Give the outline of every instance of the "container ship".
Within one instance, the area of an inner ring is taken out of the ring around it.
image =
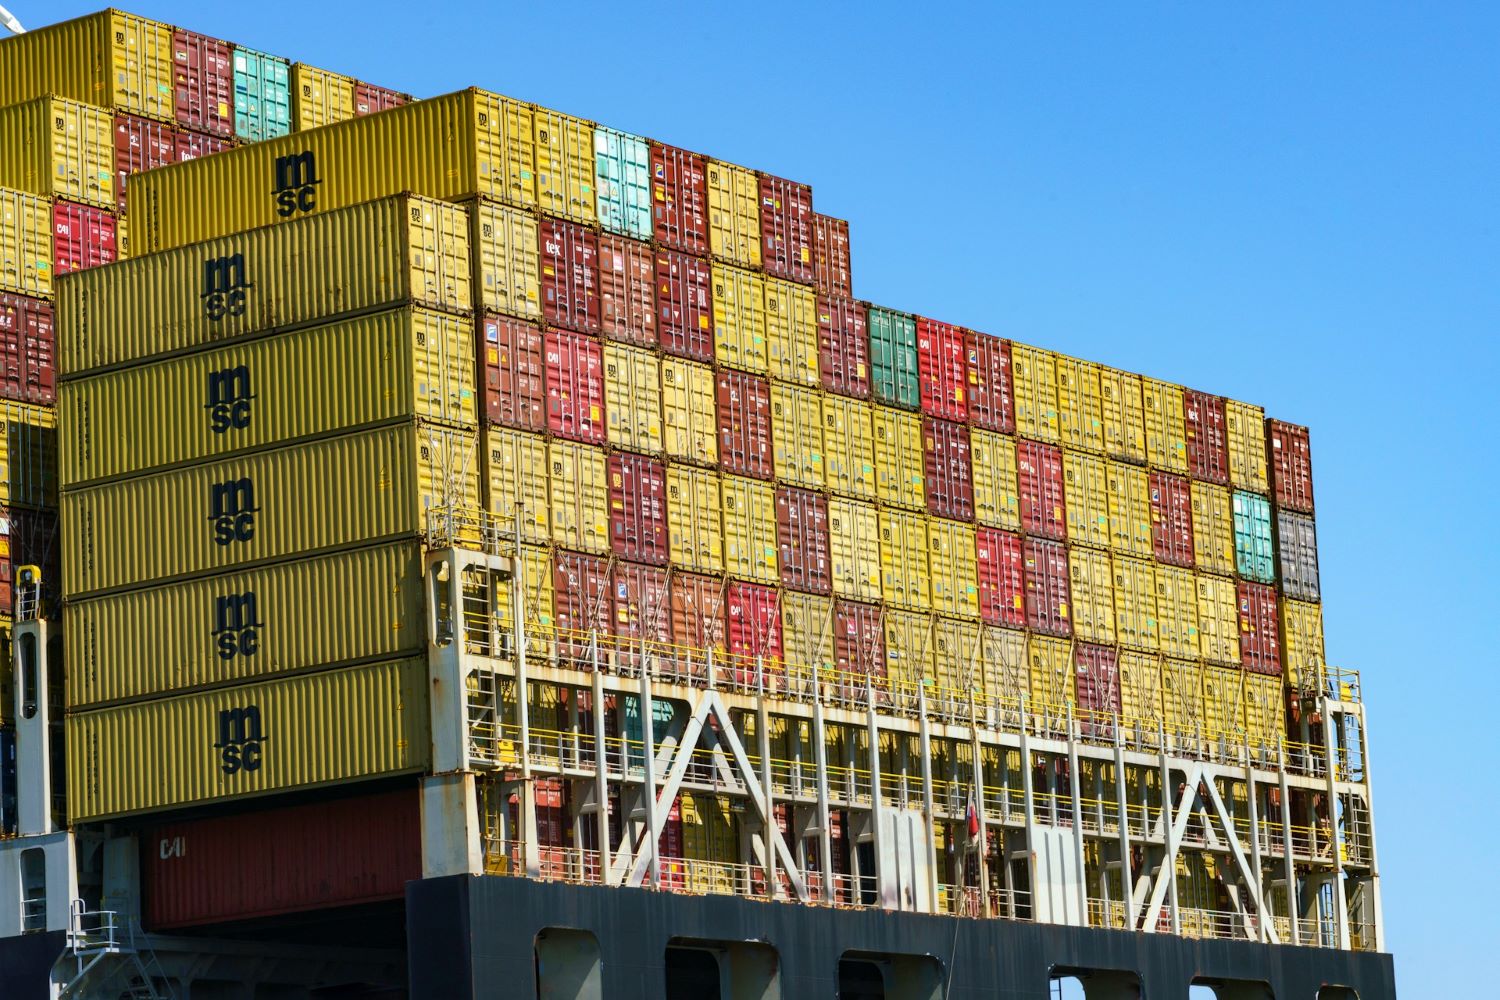
[[[4,416],[0,583],[0,994],[10,997],[970,998],[1062,996],[1065,980],[1089,996],[1394,998],[1382,931],[1367,729],[1358,674],[1325,661],[1309,431],[1258,407],[855,297],[849,222],[818,213],[808,185],[482,89],[422,99],[115,9],[0,40],[0,406]]]

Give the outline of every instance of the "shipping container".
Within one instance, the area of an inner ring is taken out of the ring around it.
[[[551,635],[555,625],[554,568],[551,554],[547,547],[523,544],[517,552],[518,568],[515,575],[522,580],[521,595],[525,620],[539,630],[538,635]],[[513,629],[515,596],[512,580],[498,574],[494,580],[495,621],[502,630]]]
[[[1066,504],[1061,451],[1054,446],[1023,439],[1017,441],[1017,479],[1021,527],[1025,534],[1060,540],[1067,538]]]
[[[591,444],[602,444],[606,441],[605,386],[601,343],[593,338],[569,331],[548,329],[543,340],[546,367],[548,428],[552,434]]]
[[[1243,741],[1245,732],[1244,693],[1244,675],[1239,670],[1206,664],[1202,669],[1202,686],[1203,728],[1205,734],[1238,743]]]
[[[656,294],[659,336],[662,349],[670,354],[701,361],[713,361],[715,348],[710,265],[702,259],[659,247],[655,252],[656,268]]]
[[[1029,691],[1032,711],[1060,716],[1065,706],[1076,701],[1074,686],[1075,669],[1069,641],[1038,635],[1031,635],[1028,641]]]
[[[78,822],[243,798],[426,770],[430,752],[426,662],[420,658],[299,676],[70,715],[66,727],[68,805],[71,819]]]
[[[1195,579],[1200,640],[1200,656],[1207,662],[1229,665],[1241,664],[1240,639],[1240,617],[1236,585],[1233,580],[1204,574],[1196,574]],[[1274,607],[1271,618],[1274,625]]]
[[[355,116],[365,116],[409,104],[413,99],[411,95],[360,81],[355,81]]]
[[[1195,479],[1221,484],[1229,483],[1229,457],[1225,415],[1225,400],[1221,397],[1189,389],[1183,389],[1183,411],[1187,458],[1190,472]]]
[[[1241,663],[1245,670],[1264,675],[1280,675],[1282,668],[1281,626],[1277,596],[1272,587],[1239,580],[1236,586]]]
[[[919,366],[915,317],[872,306],[867,306],[872,378],[872,397],[875,401],[911,410],[920,409]]]
[[[980,616],[986,624],[1024,628],[1027,622],[1024,599],[1025,589],[1023,566],[1022,541],[1016,534],[980,526],[976,531],[976,559],[977,593]]]
[[[882,597],[881,551],[878,513],[874,505],[835,497],[828,501],[829,546],[832,591],[841,597],[878,602]]]
[[[52,211],[53,235],[52,254],[55,274],[59,276],[112,263],[122,258],[119,237],[119,225],[115,217],[106,210],[96,207],[56,201]]]
[[[801,388],[773,381],[770,386],[772,422],[773,464],[776,480],[815,489],[822,489],[825,485],[822,396],[817,390]]]
[[[762,173],[758,177],[759,227],[762,240],[760,260],[767,274],[806,284],[814,284],[816,279],[813,226],[815,217],[812,206],[812,192],[809,186]],[[844,270],[847,274],[847,237],[846,233]]]
[[[769,359],[767,337],[765,280],[760,274],[714,262],[711,269],[715,358],[720,364],[762,375],[768,374]]]
[[[355,117],[355,82],[351,77],[299,63],[290,66],[289,79],[291,98],[290,124],[293,131],[303,131],[348,120]]]
[[[1109,497],[1106,478],[1106,462],[1101,457],[1067,451],[1063,456],[1064,493],[1067,519],[1066,535],[1072,545],[1084,545],[1108,548],[1111,543],[1109,511]]]
[[[611,550],[620,558],[657,565],[666,565],[670,559],[667,532],[666,474],[664,465],[659,460],[626,453],[612,453],[608,459]]]
[[[40,299],[0,292],[0,397],[47,406],[55,401],[56,393],[54,310],[51,303]]]
[[[984,678],[980,627],[976,622],[935,616],[932,622],[933,670],[926,692],[929,705],[953,715],[970,712],[973,701],[984,696]]]
[[[973,484],[975,518],[978,523],[1014,531],[1021,527],[1017,478],[1015,441],[1011,437],[976,428],[970,430],[970,453]]]
[[[765,309],[764,316],[767,344],[768,372],[773,379],[810,386],[819,386],[819,332],[816,299],[811,289],[769,276],[765,281]]]
[[[236,46],[232,55],[234,91],[235,136],[248,142],[257,142],[287,136],[291,128],[290,66],[286,60],[265,53]]]
[[[1116,632],[1118,642],[1123,646],[1156,652],[1160,647],[1160,631],[1158,619],[1155,567],[1148,561],[1115,555],[1113,559]]]
[[[115,189],[114,120],[108,111],[51,95],[0,109],[0,185],[51,199],[64,199],[114,211],[119,207]]]
[[[532,214],[485,199],[475,199],[466,203],[471,222],[472,276],[476,294],[475,301],[481,310],[531,320],[539,320],[543,317],[541,276],[543,266],[538,218]]]
[[[1148,460],[1141,376],[1099,365],[1100,391],[1105,451],[1110,458],[1145,466]]]
[[[886,661],[881,608],[875,606],[837,598],[834,602],[834,651],[836,668],[840,675],[841,691],[847,697],[853,694],[853,681],[847,675],[876,678],[877,683],[886,676]]]
[[[1169,735],[1208,736],[1204,706],[1202,676],[1204,667],[1196,661],[1162,658],[1161,685],[1163,706],[1162,718]]]
[[[974,427],[1012,435],[1015,430],[1014,396],[1011,368],[1011,346],[1009,341],[967,329],[964,333],[968,412],[968,421]]]
[[[1062,444],[1067,449],[1102,454],[1105,450],[1101,382],[1098,365],[1059,354],[1055,356],[1058,400],[1058,426]]]
[[[853,298],[849,222],[813,212],[813,236],[814,282],[821,296],[848,299]]]
[[[1231,486],[1263,495],[1269,492],[1266,458],[1265,416],[1263,408],[1232,400],[1225,400],[1225,422]]]
[[[770,392],[767,381],[740,372],[720,371],[717,384],[717,407],[720,461],[724,471],[769,479],[774,474]]]
[[[748,169],[713,159],[707,159],[705,169],[710,250],[715,257],[746,267],[759,268],[761,264],[761,239],[759,217],[759,189],[756,175]]]
[[[783,658],[787,666],[796,674],[824,679],[835,667],[833,601],[830,597],[818,594],[783,591],[780,596]]]
[[[549,460],[547,440],[540,436],[508,428],[491,426],[485,434],[484,495],[485,508],[496,515],[508,536],[514,537],[518,529],[521,541],[537,544],[550,540]]]
[[[875,473],[878,497],[882,503],[917,510],[926,510],[925,465],[921,417],[876,404],[872,409],[874,436]]]
[[[1163,720],[1162,663],[1159,654],[1120,649],[1117,659],[1121,693],[1121,714],[1123,727],[1138,740],[1143,737],[1154,738]]]
[[[541,216],[538,228],[539,252],[543,315],[548,325],[564,327],[581,333],[598,334],[601,329],[599,294],[599,268],[597,235],[587,228],[547,216]]]
[[[234,127],[233,106],[234,83],[231,45],[209,36],[177,29],[171,35],[172,72],[175,120],[180,124],[195,131],[226,138],[232,135]]]
[[[115,205],[111,207],[123,215],[126,208],[126,180],[129,174],[177,162],[178,131],[174,126],[117,111],[113,119]]]
[[[594,554],[607,554],[610,550],[610,512],[606,454],[602,448],[556,439],[546,443],[548,467],[547,493],[550,498],[550,539],[557,547]],[[529,500],[543,491],[528,483],[523,496]],[[498,504],[495,508],[503,516],[514,512]]]
[[[726,635],[725,618],[726,584],[724,578],[674,571],[670,596],[672,604],[671,616],[673,641],[677,649],[677,655],[687,661],[696,677],[706,677],[706,660],[711,655],[718,664],[726,663]]]
[[[546,430],[546,380],[543,362],[543,335],[539,327],[516,319],[487,315],[480,320],[479,369],[482,373],[483,415],[485,421],[531,432],[540,432]]]
[[[1021,436],[1052,444],[1060,444],[1059,403],[1056,380],[1056,357],[1052,352],[1011,342],[1012,374],[1015,397],[1017,433]]]
[[[271,676],[418,654],[425,644],[422,554],[413,542],[404,542],[365,548],[70,603],[62,616],[68,659],[66,702],[73,709],[266,679]]]
[[[650,146],[650,160],[654,230],[657,242],[682,251],[700,256],[708,253],[706,162],[703,156],[680,149],[652,142]]]
[[[964,422],[968,419],[967,384],[967,357],[965,347],[965,331],[957,326],[918,316],[916,323],[919,395],[922,412],[926,415],[952,421]]]
[[[562,658],[592,661],[593,655],[600,650],[594,639],[611,634],[613,612],[609,560],[604,557],[557,550],[553,558],[553,596],[558,636],[558,653]]]
[[[1154,568],[1159,646],[1164,655],[1194,660],[1201,656],[1201,644],[1196,579],[1190,570],[1159,564]]]
[[[219,815],[151,827],[141,832],[141,886],[144,926],[154,932],[402,899],[406,882],[422,877],[421,797],[416,789],[409,786],[376,794],[333,799],[242,814]]]
[[[865,305],[851,300],[818,296],[816,303],[818,330],[818,354],[817,365],[823,388],[828,391],[864,399],[870,395],[869,345]]]
[[[722,477],[724,560],[725,570],[732,576],[772,585],[780,580],[777,552],[777,521],[775,507],[775,492],[771,484],[727,474]]]
[[[924,416],[923,421],[924,466],[928,512],[935,515],[958,520],[974,520],[974,495],[969,447],[969,431],[964,425]]]
[[[930,588],[932,609],[939,614],[978,619],[979,615],[977,581],[975,532],[972,526],[932,516],[928,521],[928,559],[930,570]]]
[[[645,454],[657,455],[663,450],[660,369],[657,356],[649,351],[614,343],[606,343],[603,347],[605,410],[607,418],[607,439],[610,446]]]
[[[1308,428],[1273,419],[1268,421],[1267,434],[1271,480],[1275,502],[1280,507],[1304,513],[1314,513],[1313,482],[1310,459],[1310,437]]]
[[[1319,601],[1320,591],[1315,522],[1313,517],[1278,508],[1275,519],[1276,535],[1276,549],[1279,559],[1279,581],[1282,594],[1286,597],[1302,601]]]
[[[1068,550],[1073,627],[1075,636],[1082,641],[1113,645],[1116,639],[1115,624],[1116,617],[1113,578],[1114,572],[1111,557],[1107,552],[1074,546]]]
[[[1029,691],[1029,665],[1027,651],[1027,633],[1016,629],[985,626],[981,630],[981,662],[985,695],[988,700],[1019,707],[1019,698]],[[989,721],[992,726],[998,724],[999,720],[992,717]]]
[[[927,541],[926,515],[882,508],[878,513],[882,588],[883,599],[887,605],[916,610],[929,610],[931,605]]]
[[[1098,738],[1113,734],[1114,720],[1122,711],[1121,685],[1116,651],[1113,647],[1078,643],[1074,650],[1075,678],[1074,684],[1078,709],[1082,717],[1081,728],[1085,736]]]
[[[58,479],[56,415],[53,409],[10,400],[0,400],[0,508],[17,506],[51,508],[57,507],[59,483]]]
[[[693,468],[671,463],[667,468],[668,532],[671,564],[704,573],[719,574],[724,571],[724,550],[720,478],[718,470]]]
[[[1327,661],[1324,649],[1324,635],[1321,604],[1282,599],[1279,604],[1284,675],[1288,686],[1294,690],[1319,690],[1325,686]]]
[[[1287,735],[1282,686],[1278,678],[1245,673],[1243,677],[1246,734],[1252,748],[1279,751]]]
[[[1241,577],[1261,583],[1271,584],[1276,582],[1274,549],[1273,545],[1270,503],[1263,497],[1235,490],[1232,496],[1234,539],[1237,572]]]
[[[473,338],[468,320],[428,310],[405,308],[242,343],[63,383],[59,399],[61,474],[69,488],[105,479],[141,475],[161,469],[414,417],[471,428],[477,421],[469,346]],[[348,366],[349,358],[382,359],[382,363]]]
[[[830,510],[827,498],[811,491],[782,486],[775,489],[775,512],[781,586],[819,594],[829,594],[832,586],[830,559]],[[847,514],[839,527],[843,531],[848,531]],[[871,526],[870,535],[873,540],[874,530]]]
[[[536,165],[535,182],[536,206],[539,211],[587,225],[596,223],[595,151],[593,123],[539,106],[532,106]]]
[[[671,459],[707,465],[717,465],[719,428],[715,374],[708,366],[665,356],[660,359],[663,420],[663,447]]]
[[[637,346],[652,348],[657,347],[655,283],[655,258],[648,244],[618,236],[600,235],[599,240],[599,266],[598,270],[601,329],[605,337]]]
[[[56,617],[56,604],[61,591],[60,554],[56,510],[35,510],[19,507],[0,507],[0,622],[8,635],[9,622],[16,616],[15,573],[19,567],[36,566],[42,571],[39,617]],[[7,671],[11,666],[8,648],[0,649],[0,660]]]
[[[934,652],[932,638],[932,618],[931,614],[887,610],[883,620],[887,679],[893,697],[907,704],[915,704],[917,693],[924,679],[934,675]]]
[[[617,559],[612,561],[612,631],[619,641],[623,662],[638,669],[642,651],[658,657],[671,653],[672,631],[669,571],[663,567],[640,564]]]
[[[184,162],[221,152],[234,146],[234,140],[222,137],[203,134],[181,127],[175,135],[176,155],[176,162]]]
[[[0,49],[0,91],[8,105],[51,94],[113,110],[121,110],[164,121],[173,121],[172,58],[172,30],[168,25],[112,9],[9,37]]]
[[[596,215],[604,231],[648,242],[654,236],[651,202],[651,163],[647,141],[641,137],[596,125],[593,134],[593,144],[597,194]]]
[[[1179,386],[1149,378],[1142,377],[1145,438],[1148,462],[1154,468],[1183,475],[1189,474],[1184,411],[1183,389]]]
[[[1106,464],[1106,484],[1110,520],[1111,548],[1115,553],[1149,559],[1154,555],[1149,480],[1147,472],[1137,467],[1111,461]]]
[[[45,198],[12,189],[0,188],[0,292],[8,292],[43,299],[52,299],[54,280],[53,243],[53,207]]]
[[[1195,564],[1198,570],[1225,575],[1234,575],[1236,567],[1233,519],[1230,491],[1226,488],[1194,481],[1191,485],[1191,498]]]
[[[875,500],[878,496],[871,406],[863,401],[835,395],[825,395],[822,400],[824,461],[826,486],[831,492],[867,500]]]
[[[726,589],[726,634],[729,663],[741,684],[764,685],[768,690],[776,686],[775,678],[781,673],[782,639],[778,594],[773,587],[732,580]]]
[[[1067,637],[1072,634],[1072,620],[1067,549],[1062,543],[1027,536],[1023,543],[1023,559],[1027,624],[1032,631]]]
[[[1161,563],[1190,568],[1194,566],[1195,547],[1193,538],[1192,497],[1189,482],[1184,478],[1160,472],[1151,472],[1149,482],[1152,537],[1156,559]]]

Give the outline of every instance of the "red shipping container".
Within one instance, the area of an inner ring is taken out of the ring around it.
[[[655,261],[649,245],[620,236],[600,235],[599,240],[599,291],[601,326],[604,337],[646,347],[656,347]]]
[[[837,668],[842,675],[885,677],[887,672],[884,645],[884,635],[881,608],[876,605],[840,599],[834,601],[834,652]],[[850,678],[841,677],[845,682]]]
[[[362,82],[356,82],[354,90],[355,96],[355,116],[363,116],[410,103],[411,99],[409,95],[389,89]]]
[[[118,259],[117,236],[117,225],[115,217],[104,209],[61,201],[56,201],[53,210],[54,271],[59,275],[111,263]]]
[[[403,898],[406,881],[422,878],[420,802],[416,789],[409,787],[387,792],[200,819],[152,827],[141,834],[141,884],[146,928],[156,931]]]
[[[918,316],[916,329],[921,408],[924,414],[962,423],[969,418],[966,390],[965,337],[962,328]]]
[[[638,662],[643,639],[649,651],[657,659],[671,655],[672,629],[672,613],[668,569],[616,560],[613,567],[613,594],[612,599],[613,631],[620,641],[621,661],[633,665]]]
[[[569,874],[569,850],[573,844],[573,824],[568,804],[569,796],[569,784],[560,778],[539,778],[534,781],[533,795],[537,853],[534,859],[539,865],[543,878],[561,879]],[[507,798],[512,830],[520,830],[519,796],[513,793]]]
[[[1184,389],[1184,414],[1187,458],[1191,475],[1196,479],[1226,485],[1229,480],[1225,403],[1224,398],[1190,389]]]
[[[1272,419],[1267,422],[1268,464],[1276,505],[1305,513],[1314,513],[1314,499],[1310,455],[1310,435],[1307,427]]]
[[[710,363],[714,357],[713,315],[710,290],[710,266],[704,259],[659,248],[656,252],[656,298],[659,336],[662,349],[668,353]]]
[[[859,398],[868,398],[870,389],[869,348],[866,306],[850,299],[819,296],[817,300],[817,313],[819,332],[819,365],[822,386],[825,390]]]
[[[1013,434],[1015,430],[1013,386],[1011,372],[1011,347],[1009,341],[981,333],[965,330],[965,343],[968,401],[968,419],[972,425],[1000,433]]]
[[[539,225],[540,280],[545,320],[551,326],[561,326],[584,333],[596,334],[600,332],[598,239],[593,232],[578,225],[543,216]]]
[[[61,590],[60,551],[56,511],[0,507],[0,614],[10,618],[14,613],[15,567],[33,565],[41,568],[43,581],[43,613],[52,608]]]
[[[1153,546],[1158,562],[1189,568],[1194,567],[1194,544],[1190,485],[1188,479],[1162,472],[1152,472],[1149,483]]]
[[[0,292],[0,397],[41,404],[52,404],[56,397],[54,312],[52,305],[44,300]]]
[[[1017,473],[1020,517],[1024,533],[1060,540],[1066,539],[1066,518],[1064,484],[1062,469],[1061,451],[1056,447],[1023,439],[1017,439]]]
[[[706,220],[707,199],[705,174],[706,164],[702,156],[674,147],[652,142],[650,149],[654,230],[657,242],[692,254],[705,255],[709,247]]]
[[[123,113],[116,113],[114,121],[115,137],[116,192],[119,212],[126,210],[126,186],[128,174],[176,162],[177,156],[177,129],[170,125]]]
[[[1071,634],[1069,570],[1065,545],[1057,542],[1034,538],[1025,538],[1023,545],[1026,614],[1028,627],[1035,631],[1068,638]]]
[[[988,624],[1024,628],[1027,621],[1024,596],[1023,549],[1021,537],[1011,533],[988,527],[978,527],[976,534],[976,559],[980,612],[983,621]]]
[[[769,389],[766,381],[747,374],[728,370],[719,372],[717,388],[720,466],[724,471],[765,479],[773,477]]]
[[[216,136],[233,135],[235,90],[232,60],[232,46],[228,43],[197,33],[177,30],[173,36],[175,111],[177,121],[195,131]]]
[[[736,683],[757,686],[763,683],[767,690],[779,689],[780,661],[783,654],[781,613],[777,591],[772,587],[734,580],[729,583],[727,594],[727,637],[730,665]]]
[[[606,558],[558,550],[554,556],[554,606],[558,636],[558,654],[563,657],[588,661],[591,654],[591,638],[596,633],[604,637],[611,634],[613,609],[609,564]],[[600,640],[601,658],[607,642]]]
[[[489,422],[534,432],[544,431],[547,427],[547,383],[543,359],[543,335],[540,328],[522,321],[504,317],[487,316],[480,322],[482,386],[485,419]]]
[[[604,444],[606,430],[604,399],[602,348],[598,341],[580,334],[550,329],[544,337],[547,395],[547,426],[552,434],[586,443]]]
[[[700,681],[706,678],[709,654],[721,668],[725,663],[726,641],[725,623],[726,581],[719,577],[674,571],[670,587],[672,640],[676,648],[676,663],[694,679]]]
[[[667,565],[669,556],[666,513],[666,473],[663,463],[654,459],[627,453],[614,453],[608,458],[611,548],[621,558],[658,565]]]
[[[1117,664],[1117,653],[1113,647],[1083,643],[1075,643],[1076,703],[1082,718],[1080,727],[1085,736],[1110,736],[1114,730],[1114,719],[1121,713],[1121,690]]]
[[[831,592],[831,572],[829,558],[828,508],[826,497],[814,492],[790,487],[779,487],[776,491],[777,532],[781,581],[784,587],[825,595]]]
[[[835,298],[853,298],[851,266],[849,223],[845,220],[814,213],[813,218],[813,244],[815,283],[820,293]]]
[[[814,281],[812,192],[810,186],[761,173],[759,180],[760,224],[762,239],[762,265],[766,273],[810,285]]]
[[[958,520],[973,521],[973,492],[969,432],[964,425],[924,416],[923,430],[926,492],[929,513]]]
[[[1280,675],[1282,671],[1277,599],[1274,587],[1240,580],[1237,585],[1240,626],[1239,640],[1242,666],[1248,671],[1269,675]]]
[[[208,135],[186,129],[179,129],[175,136],[176,148],[175,157],[178,162],[183,162],[219,152],[235,146],[231,140],[215,136]]]

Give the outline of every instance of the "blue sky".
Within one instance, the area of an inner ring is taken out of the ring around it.
[[[1462,995],[1481,969],[1454,961],[1492,952],[1497,906],[1484,895],[1497,850],[1492,789],[1462,773],[1464,759],[1500,756],[1496,724],[1483,706],[1500,703],[1493,621],[1500,547],[1491,517],[1499,457],[1493,418],[1500,328],[1500,68],[1500,5],[1471,3],[885,5],[721,4],[395,4],[261,0],[249,5],[136,0],[132,10],[428,97],[475,84],[813,184],[818,209],[852,220],[855,293],[864,298],[1263,404],[1272,415],[1312,425],[1329,658],[1363,672],[1372,723],[1377,822],[1389,940],[1405,1000]],[[99,2],[6,0],[21,20],[35,24],[96,10]]]

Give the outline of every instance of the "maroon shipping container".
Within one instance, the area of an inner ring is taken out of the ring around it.
[[[813,227],[812,192],[810,186],[761,173],[759,180],[760,224],[762,239],[762,266],[766,273],[801,283],[812,284],[815,278],[815,267],[813,259]]]
[[[1013,386],[1011,372],[1011,347],[1009,341],[974,331],[965,331],[965,342],[968,406],[968,419],[972,425],[1000,433],[1013,434],[1015,430]]]
[[[822,386],[825,390],[859,398],[868,398],[870,389],[869,352],[866,306],[850,299],[819,296],[817,300],[817,313],[819,332],[819,366]]]
[[[658,248],[655,255],[656,300],[658,321],[658,333],[662,349],[668,353],[710,363],[714,357],[713,312],[710,291],[710,265],[703,259],[669,250]]]
[[[781,616],[777,591],[768,586],[733,580],[728,585],[726,606],[727,638],[730,666],[737,683],[756,685],[762,682],[768,690],[780,688],[781,660],[783,653]],[[757,658],[761,668],[757,673]]]
[[[539,225],[540,280],[545,320],[551,326],[561,326],[584,333],[597,334],[600,330],[599,277],[599,250],[596,234],[582,226],[543,216]]]
[[[918,316],[916,329],[921,408],[924,414],[962,423],[968,419],[964,331],[959,327]]]
[[[1076,703],[1082,717],[1081,728],[1086,736],[1107,736],[1113,733],[1114,719],[1121,713],[1121,692],[1116,651],[1113,647],[1084,643],[1075,643]]]
[[[604,444],[606,430],[604,399],[602,348],[598,341],[580,334],[550,329],[544,337],[547,395],[547,426],[552,434],[587,443]]]
[[[813,218],[813,244],[815,283],[820,293],[835,298],[853,298],[850,247],[849,223],[845,220],[814,213]]]
[[[54,314],[52,305],[44,300],[0,292],[0,397],[47,405],[54,402],[56,395]]]
[[[815,492],[789,487],[779,487],[776,491],[776,510],[780,573],[782,585],[792,589],[820,594],[831,593],[831,571],[829,557],[829,531],[827,498]]]
[[[178,162],[183,162],[219,152],[234,146],[233,140],[192,131],[184,128],[178,130],[175,136],[176,148],[175,157]]]
[[[56,201],[53,208],[54,273],[59,275],[111,263],[118,259],[116,218],[104,209],[61,201]]]
[[[1022,628],[1026,626],[1025,593],[1022,539],[1015,534],[988,527],[978,527],[976,534],[976,559],[980,613],[984,623]]]
[[[1225,403],[1224,398],[1190,389],[1184,389],[1184,415],[1187,457],[1190,473],[1196,479],[1227,485],[1229,479]]]
[[[497,316],[486,316],[480,323],[482,382],[484,417],[489,422],[534,432],[544,431],[547,427],[546,403],[547,385],[543,357],[543,335],[540,328],[523,321]]]
[[[1276,505],[1304,513],[1314,513],[1313,484],[1310,457],[1310,437],[1308,428],[1273,419],[1267,421],[1268,463]]]
[[[628,453],[614,453],[608,459],[611,546],[614,553],[624,559],[664,566],[669,562],[666,504],[665,467],[661,461]]]
[[[146,928],[156,931],[403,898],[406,882],[422,877],[420,799],[414,787],[381,793],[160,825],[141,834],[141,882]]]
[[[116,190],[118,210],[123,213],[126,209],[126,187],[128,174],[176,162],[177,158],[177,129],[170,125],[123,113],[115,113],[115,143]]]
[[[884,646],[882,614],[880,606],[840,599],[834,601],[834,652],[837,668],[843,675],[873,676],[883,679],[887,673]]]
[[[0,615],[10,618],[14,613],[15,567],[33,565],[42,569],[44,614],[53,606],[60,591],[60,550],[56,511],[0,507]]]
[[[973,521],[973,492],[969,432],[965,425],[924,416],[923,425],[925,476],[928,509],[931,514],[958,520]]]
[[[612,601],[613,631],[620,641],[622,663],[634,665],[639,662],[640,644],[644,640],[650,653],[658,658],[669,654],[672,640],[672,615],[668,569],[616,560],[613,567],[613,590]]]
[[[600,557],[559,550],[554,555],[554,605],[558,635],[558,654],[563,657],[587,660],[591,652],[590,636],[596,632],[607,637],[612,631],[612,595],[608,560]]]
[[[657,242],[692,254],[705,255],[709,247],[706,220],[707,199],[705,174],[706,164],[702,156],[674,147],[652,142],[650,149],[654,230]]]
[[[1274,587],[1241,580],[1237,585],[1240,626],[1239,642],[1242,666],[1248,671],[1270,675],[1282,674],[1277,598]]]
[[[1194,544],[1190,485],[1187,479],[1166,473],[1152,472],[1149,480],[1152,535],[1155,554],[1159,562],[1189,568],[1194,567]]]
[[[354,90],[356,116],[363,116],[410,103],[411,99],[409,95],[389,89],[362,82],[356,82]]]
[[[1071,636],[1069,571],[1066,548],[1062,543],[1027,537],[1023,543],[1023,554],[1027,624],[1032,630],[1062,637]]]
[[[569,872],[569,850],[573,845],[573,828],[572,813],[569,807],[569,784],[560,778],[538,778],[533,783],[534,818],[536,829],[536,856],[531,859],[537,862],[544,878],[564,878]],[[512,829],[520,830],[519,794],[511,793],[507,801]]]
[[[218,136],[233,135],[235,94],[231,44],[193,32],[177,30],[173,36],[175,111],[177,121],[197,132]]]
[[[711,650],[715,664],[725,664],[726,640],[725,623],[726,581],[719,577],[674,571],[670,587],[672,640],[677,650],[677,663],[691,666],[691,677],[700,681],[706,677],[707,659]]]
[[[1020,516],[1023,530],[1026,534],[1061,540],[1066,539],[1066,518],[1064,485],[1060,448],[1020,438],[1017,442],[1017,472]]]
[[[769,389],[766,381],[744,373],[725,370],[718,374],[717,389],[720,466],[724,471],[766,479],[773,478]]]
[[[598,274],[601,328],[604,335],[610,339],[647,347],[656,347],[655,261],[649,244],[614,235],[602,235],[598,238],[599,246]]]

